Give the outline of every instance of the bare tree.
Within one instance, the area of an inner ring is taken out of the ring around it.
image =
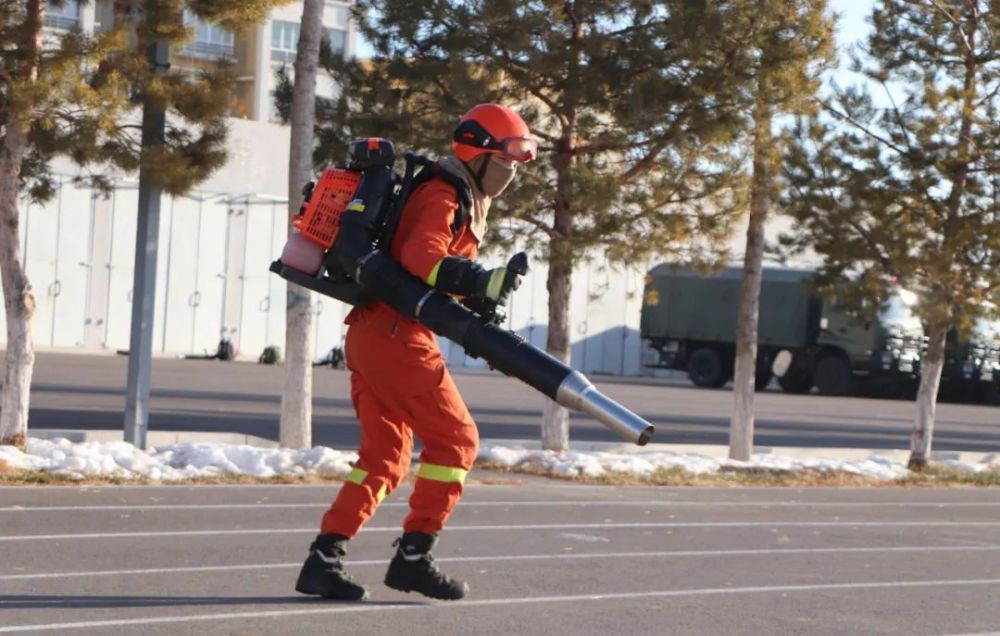
[[[311,179],[314,136],[316,80],[322,30],[323,0],[304,0],[297,55],[295,60],[290,117],[291,134],[290,144],[288,206],[289,223],[298,213],[303,188]],[[312,392],[312,361],[315,338],[311,291],[288,282],[286,317],[286,344],[285,383],[282,395],[279,440],[281,446],[298,449],[311,446]]]

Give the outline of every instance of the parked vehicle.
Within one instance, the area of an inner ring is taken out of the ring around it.
[[[884,390],[914,383],[917,376],[924,333],[920,322],[911,310],[916,297],[901,289],[867,318],[849,312],[808,289],[812,271],[764,268],[761,288],[758,333],[757,387],[762,389],[771,379],[774,360],[780,351],[789,351],[792,360],[777,381],[786,392],[807,393],[815,386],[824,395],[844,395],[863,389]],[[705,276],[694,271],[663,264],[652,269],[646,277],[640,332],[652,354],[647,366],[684,370],[698,387],[720,387],[731,379],[735,353],[735,331],[741,275],[740,268],[729,268],[716,275]]]
[[[995,403],[1000,392],[1000,321],[980,319],[973,324],[971,332],[965,338],[961,337],[956,329],[950,330],[946,344],[946,360],[939,395],[942,399],[954,401],[977,403]]]

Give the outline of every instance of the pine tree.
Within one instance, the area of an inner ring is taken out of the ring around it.
[[[794,243],[823,256],[822,282],[828,285],[845,276],[853,280],[851,299],[885,297],[888,289],[897,284],[918,294],[917,312],[927,328],[928,342],[922,364],[909,466],[918,469],[926,465],[931,449],[936,399],[943,366],[946,335],[951,324],[966,325],[987,310],[986,300],[996,301],[1000,287],[1000,55],[1000,12],[990,0],[880,0],[871,16],[874,29],[864,53],[854,65],[880,93],[878,102],[866,85],[839,90],[827,101],[825,116],[802,122],[788,156],[786,206],[796,219],[801,234]]]
[[[192,36],[184,21],[184,9],[228,28],[241,28],[265,14],[276,0],[162,0],[114,0],[114,24],[92,37],[73,29],[56,37],[43,31],[46,6],[62,6],[58,0],[0,0],[0,117],[0,257],[7,324],[6,371],[0,408],[0,444],[25,445],[29,394],[34,358],[31,343],[31,320],[35,302],[24,269],[18,240],[19,196],[41,201],[55,194],[49,164],[54,155],[65,155],[85,169],[84,177],[103,189],[111,185],[107,174],[116,169],[130,172],[151,165],[158,186],[171,195],[185,192],[224,163],[229,96],[236,77],[226,64],[192,77],[178,70],[156,73],[147,64],[144,52],[150,43],[161,39],[178,46]],[[139,111],[146,103],[166,106],[171,118],[164,145],[152,151],[140,146]]]
[[[726,25],[733,8],[723,1],[570,0],[556,3],[539,0],[374,0],[357,11],[360,32],[374,45],[375,59],[360,62],[326,57],[325,65],[343,86],[342,96],[318,108],[320,145],[315,156],[321,163],[341,159],[351,138],[383,135],[406,147],[433,154],[447,154],[453,129],[463,113],[477,103],[499,102],[517,109],[541,142],[539,158],[520,173],[516,189],[504,194],[490,215],[514,220],[508,233],[493,232],[486,242],[504,246],[525,241],[548,261],[548,352],[563,361],[570,359],[569,304],[573,266],[586,255],[601,252],[611,261],[640,265],[653,253],[690,261],[715,261],[736,211],[742,208],[740,162],[730,148],[746,116],[740,109],[741,88],[748,79],[741,69],[743,41],[730,37]],[[552,403],[547,406],[542,433],[544,448],[563,449],[568,446],[567,413]]]
[[[833,51],[833,20],[827,13],[827,0],[753,0],[742,4],[748,18],[750,46],[744,49],[753,78],[746,97],[753,119],[750,136],[752,167],[750,206],[737,325],[734,377],[734,405],[730,430],[730,457],[744,461],[749,460],[752,451],[754,426],[753,403],[755,386],[771,379],[770,360],[758,360],[757,345],[759,304],[764,248],[764,228],[775,192],[780,171],[781,139],[774,131],[776,117],[813,110],[815,94],[819,87],[819,75],[831,58]],[[738,23],[733,28],[742,29]]]

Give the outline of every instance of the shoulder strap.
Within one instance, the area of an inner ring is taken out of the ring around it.
[[[463,226],[469,218],[472,204],[472,196],[468,185],[459,177],[443,169],[434,161],[423,166],[419,173],[415,175],[413,179],[411,192],[421,185],[436,177],[440,178],[450,185],[455,189],[458,208],[454,221],[451,226],[452,234],[458,234]]]

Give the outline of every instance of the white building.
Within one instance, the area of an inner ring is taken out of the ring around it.
[[[153,354],[168,355],[214,352],[221,337],[231,339],[243,359],[255,359],[268,344],[284,348],[285,282],[268,271],[269,263],[280,254],[286,234],[289,129],[273,123],[274,70],[294,59],[302,3],[296,1],[274,10],[267,21],[240,36],[192,20],[197,38],[171,57],[174,67],[197,69],[224,57],[234,59],[241,72],[230,127],[230,157],[227,165],[188,196],[162,199]],[[113,351],[129,347],[138,183],[123,178],[107,200],[68,181],[77,170],[68,161],[56,161],[56,173],[66,176],[55,198],[43,206],[22,206],[22,251],[37,303],[33,338],[38,349]],[[646,262],[627,268],[611,268],[598,260],[581,266],[574,274],[572,304],[573,365],[587,373],[640,374],[639,315]],[[545,347],[547,315],[546,267],[535,266],[509,307],[509,325],[536,346]],[[79,27],[90,33],[110,18],[110,0],[80,4],[67,0],[62,8],[49,10],[45,21],[50,30]],[[318,318],[316,358],[342,343],[346,305],[317,295],[313,301]],[[345,2],[327,1],[323,28],[333,47],[352,55],[357,42]],[[448,360],[452,366],[483,366],[482,361],[467,358],[459,346],[441,342]],[[323,77],[318,91],[329,96],[335,90],[330,77]]]

